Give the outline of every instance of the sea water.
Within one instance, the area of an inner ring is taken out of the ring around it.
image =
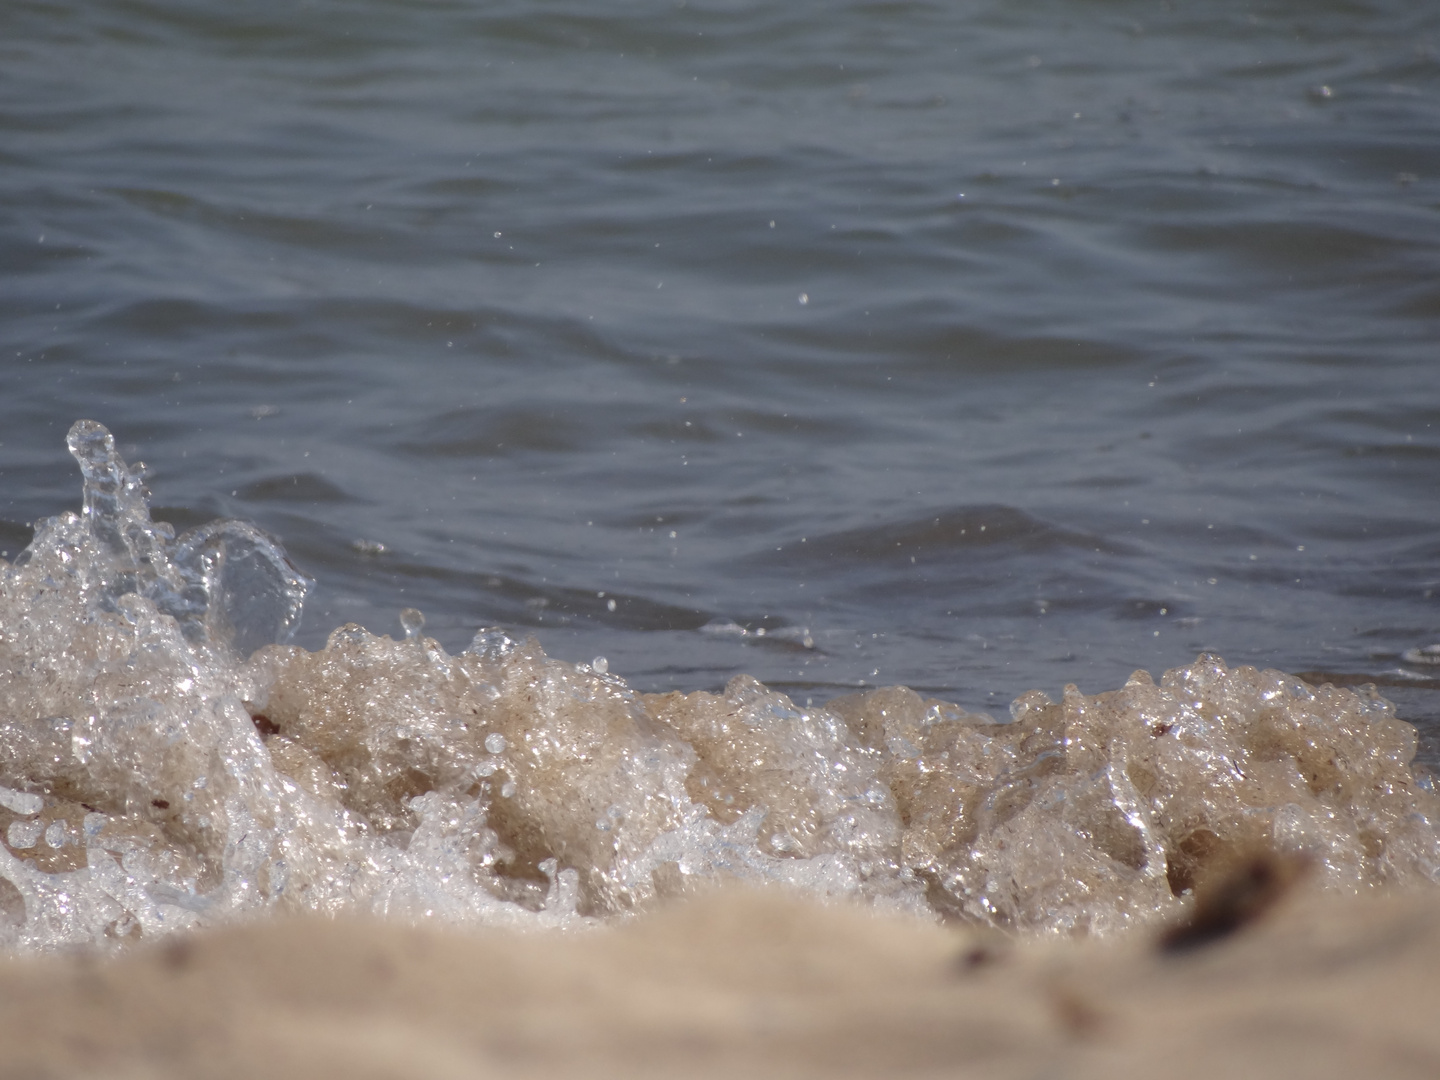
[[[346,813],[376,851],[376,881],[408,831],[425,839],[409,800],[435,794],[476,836],[496,834],[483,879],[498,907],[581,917],[647,904],[729,860],[926,910],[1024,925],[1098,925],[1124,908],[1051,897],[988,901],[982,870],[962,864],[1009,810],[980,822],[1001,778],[1057,759],[1060,714],[1022,710],[1045,735],[989,728],[1035,688],[1068,711],[1068,683],[1086,699],[1116,691],[1147,716],[1252,685],[1249,669],[1294,671],[1311,687],[1377,685],[1419,737],[1418,779],[1439,761],[1440,413],[1433,344],[1440,339],[1440,21],[1414,4],[1221,2],[1199,13],[1151,1],[939,4],[387,0],[241,6],[209,0],[14,4],[0,11],[0,552],[68,550],[42,525],[83,507],[73,462],[59,449],[78,417],[111,430],[120,460],[149,462],[150,522],[102,558],[131,560],[64,604],[79,626],[136,606],[205,702],[235,697],[271,766],[238,771],[270,784],[268,767]],[[424,684],[384,683],[418,703],[426,694],[455,707],[426,725],[469,716],[461,704],[492,685],[507,702],[527,678],[636,710],[634,746],[606,765],[646,772],[654,788],[640,816],[614,822],[575,796],[594,823],[608,820],[615,855],[526,816],[572,788],[539,764],[533,795],[518,774],[524,724],[451,736],[413,723],[423,760],[376,736],[365,765],[351,670],[404,666],[402,645],[451,666]],[[1207,835],[1076,826],[1077,796],[1035,819],[1107,839],[1136,912],[1184,894]],[[162,821],[147,850],[169,895],[220,911],[229,833],[198,834],[177,848]],[[16,865],[79,871],[87,801],[111,829],[140,791],[70,801],[71,840],[41,810],[16,815]],[[796,729],[749,745],[729,717],[764,701]],[[58,683],[6,723],[90,716]],[[937,764],[971,730],[995,763],[970,777]],[[1347,881],[1392,874],[1345,824]],[[1289,835],[1274,819],[1224,811],[1216,837]],[[92,463],[119,485],[105,500],[139,521],[133,467]],[[13,800],[69,799],[29,769],[11,774]],[[661,860],[652,845],[678,831],[712,855]],[[312,868],[294,877],[322,898],[355,853],[336,855],[334,881]],[[744,775],[744,754],[783,756],[770,780]],[[852,841],[834,799],[869,807]],[[426,910],[428,885],[396,898],[395,909]],[[942,778],[954,813],[925,812]],[[236,872],[269,898],[271,871]],[[919,756],[887,758],[892,733]]]
[[[1429,776],[1412,771],[1417,735],[1371,687],[1359,693],[1202,657],[1156,681],[1139,671],[1119,690],[1088,697],[1069,685],[1058,702],[1035,690],[1014,701],[1003,723],[902,687],[871,690],[808,708],[744,675],[718,693],[638,694],[601,659],[573,665],[491,627],[455,656],[423,634],[423,614],[407,608],[400,641],[346,624],[318,651],[257,641],[289,638],[309,586],[275,542],[249,524],[222,520],[180,534],[150,517],[146,491],[101,424],[78,421],[68,443],[84,474],[83,512],[46,519],[14,564],[0,562],[0,900],[8,943],[30,948],[151,936],[276,909],[366,913],[477,924],[566,925],[638,912],[665,898],[736,878],[1022,930],[1107,932],[1174,914],[1217,855],[1268,845],[1315,860],[1327,885],[1351,890],[1440,879],[1440,799]]]

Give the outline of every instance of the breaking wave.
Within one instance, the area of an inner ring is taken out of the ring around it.
[[[343,625],[317,653],[284,644],[299,619],[308,584],[273,539],[246,523],[222,520],[182,534],[151,520],[140,467],[127,468],[103,426],[81,420],[68,438],[84,477],[84,509],[39,522],[31,545],[0,573],[0,942],[21,950],[137,938],[278,910],[366,913],[477,924],[572,926],[634,912],[721,879],[776,883],[818,894],[1031,932],[1112,932],[1181,911],[1207,863],[1257,843],[1308,854],[1328,887],[1352,890],[1440,878],[1440,799],[1411,767],[1417,735],[1374,690],[1315,687],[1282,672],[1228,667],[1211,655],[1154,680],[1142,671],[1112,693],[1024,694],[1001,721],[893,686],[805,708],[743,675],[719,693],[638,694],[604,662],[568,664],[498,629],[482,629],[458,656],[424,635],[422,614],[406,610],[402,641]],[[874,538],[840,537],[836,551]]]

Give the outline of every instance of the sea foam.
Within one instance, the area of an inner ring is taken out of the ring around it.
[[[1142,671],[1108,694],[1022,695],[1003,722],[893,686],[805,708],[743,675],[717,693],[638,694],[603,664],[568,664],[498,629],[482,629],[458,656],[424,635],[420,613],[407,611],[402,641],[344,625],[318,653],[283,644],[299,620],[308,584],[274,540],[250,524],[223,519],[181,535],[150,518],[141,467],[127,468],[103,426],[81,420],[68,439],[84,475],[84,509],[38,523],[32,544],[0,574],[0,942],[17,950],[130,940],[285,909],[494,925],[577,926],[625,916],[713,882],[738,879],[1032,933],[1109,933],[1179,913],[1204,869],[1230,852],[1261,844],[1306,853],[1325,886],[1352,891],[1440,878],[1440,800],[1411,769],[1417,734],[1382,697],[1201,658],[1154,681]]]

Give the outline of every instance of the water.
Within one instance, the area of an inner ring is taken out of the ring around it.
[[[46,519],[15,563],[0,562],[0,941],[22,948],[121,943],[276,910],[377,915],[481,925],[571,926],[630,915],[724,881],[778,884],[822,896],[1029,932],[1109,934],[1178,916],[1205,877],[1243,853],[1276,848],[1331,888],[1354,891],[1440,880],[1440,801],[1432,772],[1413,766],[1418,735],[1371,686],[1356,692],[1204,657],[1155,681],[1140,671],[1116,691],[1088,697],[1071,684],[1057,703],[1037,689],[1014,701],[1004,723],[900,686],[841,696],[822,708],[803,707],[746,675],[732,678],[721,693],[638,694],[601,659],[573,665],[488,627],[458,656],[425,635],[423,613],[406,608],[401,641],[350,624],[334,631],[321,651],[285,645],[310,587],[275,543],[248,524],[222,520],[180,534],[151,518],[143,487],[102,425],[79,420],[66,440],[84,475],[83,510]]]
[[[1440,16],[1395,2],[1215,4],[1199,15],[1153,3],[747,5],[739,3],[223,4],[8,4],[0,18],[0,547],[15,557],[39,520],[80,505],[63,435],[82,416],[108,425],[128,460],[146,459],[158,517],[183,530],[222,516],[257,523],[315,583],[295,640],[314,650],[347,621],[400,638],[402,608],[424,612],[424,633],[456,655],[484,625],[536,636],[548,656],[606,665],[638,692],[718,690],[740,672],[814,706],[854,690],[899,683],[996,716],[1029,688],[1113,690],[1138,667],[1158,673],[1213,649],[1229,661],[1378,684],[1422,730],[1422,759],[1437,760],[1434,664],[1440,563],[1435,342],[1440,339]]]

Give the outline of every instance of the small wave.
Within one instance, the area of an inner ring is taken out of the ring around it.
[[[127,468],[101,425],[79,421],[69,441],[84,475],[84,510],[39,522],[30,547],[0,570],[0,938],[21,951],[144,938],[275,910],[375,913],[405,920],[564,927],[622,917],[724,877],[1035,933],[1109,933],[1179,912],[1209,864],[1257,844],[1305,854],[1329,888],[1353,890],[1440,877],[1440,798],[1412,767],[1417,735],[1372,688],[1344,689],[1203,657],[1154,681],[1142,671],[1111,693],[1024,694],[1003,723],[897,686],[806,707],[744,675],[717,693],[638,694],[602,660],[572,665],[492,627],[454,656],[423,634],[423,615],[407,609],[403,641],[342,625],[317,652],[286,645],[309,587],[276,542],[245,522],[216,521],[179,536],[151,519],[139,468]],[[827,540],[838,551],[907,538],[953,544],[978,523],[1021,538],[1050,534],[1022,514],[984,510]],[[707,633],[749,634],[744,626],[710,622]],[[809,647],[801,631],[769,635]]]

